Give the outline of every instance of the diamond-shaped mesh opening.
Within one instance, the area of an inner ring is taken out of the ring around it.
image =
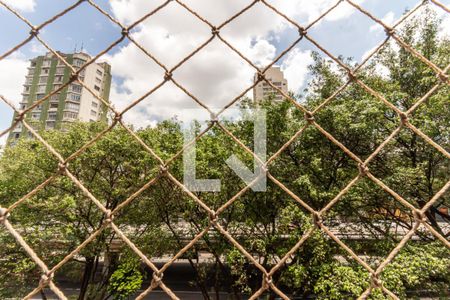
[[[377,34],[377,23],[367,17],[346,1],[343,1],[332,11],[323,18],[319,24],[310,28],[309,32],[321,46],[328,50],[331,50],[334,55],[338,56],[351,58],[352,62],[360,62],[362,57],[372,49],[382,43],[386,36]],[[343,24],[336,24],[340,17],[348,18],[348,21]],[[331,33],[324,34],[325,30]],[[355,35],[360,37],[355,39]]]
[[[27,256],[26,252],[17,244],[12,236],[7,231],[2,231],[0,235],[2,246],[1,250],[1,255],[5,258],[0,265],[1,271],[2,286],[0,290],[2,297],[24,297],[39,283],[40,277],[42,272],[33,260]]]
[[[17,231],[21,233],[25,241],[48,266],[52,266],[60,261],[80,244],[89,237],[90,233],[102,224],[104,217],[102,213],[94,203],[89,199],[66,177],[60,177],[53,180],[50,184],[18,206],[13,209],[10,218],[11,222]],[[35,218],[27,217],[31,215],[36,216]]]
[[[136,30],[132,35],[133,40],[155,56],[163,64],[171,68],[178,64],[182,60],[208,41],[211,35],[211,29],[199,19],[177,3],[174,2],[168,5],[150,17],[141,22]],[[178,20],[176,23],[172,21],[174,17]],[[169,57],[166,52],[170,52]]]
[[[0,35],[8,41],[7,43],[3,43],[0,47],[0,53],[3,54],[11,49],[13,45],[19,44],[25,40],[29,37],[28,32],[29,30],[26,24],[19,20],[10,12],[4,9],[0,10],[1,21],[0,21],[2,25],[0,31]],[[14,26],[9,25],[14,23]]]
[[[416,134],[408,129],[403,129],[399,133],[380,153],[370,164],[370,169],[373,175],[377,177],[389,186],[394,187],[396,192],[413,203],[417,208],[422,208],[428,200],[436,194],[447,182],[450,179],[448,175],[448,168],[450,161],[445,155],[437,150]],[[428,168],[424,168],[420,166],[428,166]]]
[[[391,133],[398,125],[399,119],[394,111],[355,83],[351,83],[332,101],[316,114],[316,121],[320,125],[335,138],[356,155],[362,159],[366,159]]]
[[[425,243],[418,241],[413,239],[406,244],[380,276],[386,281],[385,286],[390,289],[396,284],[398,290],[397,295],[400,297],[447,297],[448,293],[449,280],[448,275],[448,269],[444,266],[449,263],[449,251],[441,247],[438,243],[431,241]],[[394,278],[390,275],[394,269],[400,271],[401,276]],[[415,292],[417,287],[421,287],[422,292]],[[405,280],[408,276],[409,280]]]
[[[55,49],[59,49],[64,52],[73,50],[74,47],[91,54],[95,55],[95,48],[103,49],[117,40],[121,38],[121,31],[120,27],[112,22],[100,12],[92,7],[89,3],[85,2],[77,6],[76,9],[71,10],[62,17],[55,20],[46,26],[41,35],[42,39],[46,41],[51,48]],[[77,13],[81,13],[84,17],[81,25],[74,27],[70,24],[80,23]],[[57,37],[61,34],[60,30],[64,27],[63,34],[65,37],[65,41],[61,41]],[[97,37],[97,33],[101,33],[101,39],[100,44]],[[64,45],[59,44],[64,42]]]
[[[312,127],[308,127],[297,139],[274,160],[270,167],[270,171],[273,176],[295,194],[316,210],[320,210],[343,188],[358,174],[358,168],[356,163],[343,151],[324,136],[316,129]],[[312,145],[320,145],[321,152],[312,149]],[[282,170],[289,170],[287,173]]]

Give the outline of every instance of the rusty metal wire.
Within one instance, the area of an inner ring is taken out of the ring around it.
[[[80,0],[36,27],[12,7],[0,0],[1,5],[25,23],[30,29],[29,36],[11,49],[0,55],[0,61],[4,59],[31,41],[35,39],[70,69],[72,73],[69,81],[23,110],[17,109],[10,100],[0,95],[0,99],[13,109],[17,116],[11,127],[0,132],[0,137],[7,134],[20,122],[60,162],[55,173],[27,194],[7,208],[0,208],[0,222],[43,272],[38,286],[23,299],[29,299],[48,286],[61,299],[68,299],[53,280],[55,272],[71,259],[108,227],[114,231],[118,236],[154,273],[149,287],[136,298],[142,299],[158,286],[172,299],[178,299],[177,295],[163,282],[164,271],[206,234],[210,228],[214,228],[244,255],[263,274],[263,281],[260,288],[249,299],[255,299],[270,289],[284,299],[290,299],[272,282],[272,276],[279,270],[292,254],[300,248],[316,230],[320,230],[331,238],[357,262],[370,273],[370,286],[359,298],[364,299],[368,297],[374,288],[379,288],[387,295],[394,299],[399,299],[396,295],[386,288],[379,277],[383,270],[393,259],[420,227],[423,227],[440,240],[445,247],[450,248],[450,242],[428,224],[425,213],[450,187],[450,180],[421,209],[417,208],[372,174],[368,165],[403,128],[408,128],[449,159],[450,153],[412,124],[409,119],[417,108],[421,105],[441,86],[450,84],[448,73],[450,66],[441,69],[422,55],[399,36],[396,28],[430,1],[423,1],[402,16],[393,26],[389,26],[352,0],[339,0],[306,26],[302,26],[265,0],[255,0],[219,25],[214,25],[180,0],[166,1],[127,27],[121,23],[92,0]],[[292,249],[287,252],[270,270],[266,270],[219,222],[220,214],[255,184],[258,178],[246,186],[216,210],[211,209],[204,201],[191,192],[170,173],[170,164],[183,153],[185,149],[198,140],[213,127],[219,128],[242,148],[262,163],[270,180],[310,213],[315,225],[305,233]],[[49,268],[26,242],[21,235],[7,219],[17,206],[26,201],[48,185],[58,176],[66,176],[104,213],[104,223],[99,229],[91,233],[87,239],[53,267]],[[167,178],[194,200],[209,216],[209,224],[160,269],[114,224],[114,216],[128,205],[142,193],[159,181],[163,177]],[[414,218],[414,225],[376,269],[371,267],[333,233],[323,222],[327,212],[358,182],[365,176],[410,210]],[[77,178],[68,168],[68,164],[116,126],[121,126],[153,157],[159,162],[160,173],[148,182],[112,211],[106,208]],[[317,212],[270,173],[270,166],[280,154],[309,127],[314,127],[358,164],[359,173],[324,207]],[[199,134],[172,157],[166,160],[161,158],[123,122],[122,118],[125,113],[166,84],[171,82],[212,115],[210,125]],[[218,117],[261,81],[265,82],[305,114],[306,125],[299,130],[265,163],[219,121]],[[25,115],[73,82],[80,84],[91,94],[104,104],[113,115],[111,125],[94,138],[65,159],[25,121]],[[394,111],[400,119],[398,126],[377,148],[367,159],[362,160],[316,122],[314,116],[332,101],[353,82]],[[147,57],[161,67],[165,73],[160,82],[146,93],[131,103],[122,111],[118,111],[107,101],[98,96],[77,77],[83,70],[125,39],[137,46]],[[215,114],[209,107],[174,78],[173,73],[215,39],[220,41],[251,66],[257,74],[257,80]],[[309,110],[266,78],[265,72],[304,39],[314,45],[348,74],[348,80],[328,98],[323,100],[313,111]],[[406,111],[401,110],[358,78],[358,72],[390,39],[394,41],[433,70],[441,81]],[[82,2],[86,2],[93,8],[106,17],[121,29],[121,37],[93,57],[77,70],[41,38],[39,32],[47,26],[78,7]],[[172,67],[165,65],[134,39],[131,30],[166,7],[170,2],[174,2],[211,29],[211,36],[185,57]],[[385,29],[386,39],[367,56],[356,68],[352,69],[322,46],[308,33],[309,29],[330,14],[345,1],[349,4]],[[298,30],[298,38],[262,70],[221,35],[222,29],[258,3],[262,4]],[[432,0],[429,4],[441,8],[445,13],[450,13],[450,9],[436,0]]]

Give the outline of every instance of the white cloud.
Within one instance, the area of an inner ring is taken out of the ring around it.
[[[29,63],[21,54],[15,54],[4,59],[0,61],[0,94],[16,105],[22,100],[19,98],[23,90],[23,86],[25,77]]]
[[[23,12],[33,12],[35,8],[36,4],[36,1],[34,0],[3,0],[4,3],[8,5],[12,8],[19,10]],[[0,7],[2,7],[1,4]]]
[[[173,73],[174,79],[184,86],[194,95],[211,108],[221,108],[251,85],[255,70],[216,37],[212,42]],[[211,37],[211,28],[190,14],[176,2],[172,2],[138,26],[132,37],[166,66],[171,68],[205,41]],[[254,7],[222,28],[219,34],[258,66],[265,66],[275,58],[277,51],[275,45],[276,37],[292,26],[261,3],[257,3]],[[129,44],[120,48],[118,52],[107,57],[112,66],[112,70],[117,80],[112,89],[111,99],[118,109],[122,109],[148,91],[163,79],[164,71],[133,45]],[[195,102],[173,84],[169,82],[137,106],[125,114],[125,120],[139,126],[152,125],[155,121],[179,115],[182,108],[198,108]],[[247,0],[218,0],[214,1],[184,0],[185,3],[214,26],[219,25],[253,1]],[[299,23],[310,22],[336,2],[334,0],[320,0],[316,1],[298,0],[294,1],[272,0],[271,4],[295,18]],[[121,22],[129,25],[165,1],[127,0],[111,0],[110,4],[113,14]],[[307,72],[307,67],[311,60],[309,51],[304,52],[293,50],[282,65],[292,90],[297,90],[303,85]],[[348,17],[352,12],[351,8],[342,4],[333,20]]]
[[[0,154],[2,153],[4,145],[6,145],[6,141],[8,136],[6,133],[4,136],[0,137]]]
[[[307,77],[308,71],[307,67],[314,62],[311,56],[311,51],[300,51],[299,49],[295,49],[289,53],[287,57],[284,61],[281,68],[284,73],[285,77],[288,81],[289,89],[297,93],[304,85]]]
[[[334,0],[317,0],[313,1],[309,0],[294,0],[290,1],[282,0],[270,0],[269,2],[279,9],[281,11],[291,18],[293,18],[302,25],[305,26],[318,18],[323,13],[337,2]],[[348,17],[356,11],[355,8],[346,2],[342,2],[326,17],[328,21],[337,21]],[[356,0],[355,3],[362,4],[366,0]]]
[[[31,46],[30,50],[32,54],[36,56],[43,55],[49,51],[39,42],[34,40],[31,42]]]
[[[16,52],[16,53],[0,61],[0,95],[4,96],[8,100],[17,106],[21,99],[19,97],[23,90],[23,85],[25,76],[29,62],[24,58],[22,54]],[[0,121],[0,131],[3,130],[10,125],[11,119],[6,118],[12,118],[12,109],[0,100],[1,117],[6,119]],[[6,134],[0,138],[0,149],[5,144],[8,134]]]

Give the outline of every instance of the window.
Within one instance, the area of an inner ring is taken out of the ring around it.
[[[76,119],[78,115],[78,113],[72,112],[64,112],[64,119]]]
[[[49,112],[48,115],[48,120],[56,120],[57,118],[57,113],[55,112]]]
[[[96,75],[102,76],[103,74],[103,72],[102,71],[97,69],[96,73],[98,74]]]
[[[32,117],[31,115],[32,120],[39,120],[41,115],[40,113],[32,113]]]
[[[27,77],[26,82],[26,84],[32,84],[33,78],[31,77]]]
[[[102,82],[101,79],[100,79],[96,77],[95,79],[96,83],[100,83],[99,84]]]
[[[60,89],[62,85],[60,84],[54,84],[54,86],[53,90],[55,91],[59,89],[59,87]]]
[[[37,94],[36,96],[36,100],[38,100],[42,99],[45,95],[46,94]]]
[[[59,75],[57,75],[56,77],[55,75],[55,80],[54,81],[59,83],[60,82],[64,81],[63,80],[63,76]]]
[[[29,96],[28,95],[24,95],[23,98],[23,102],[28,102],[29,100]]]
[[[51,96],[50,100],[51,102],[54,101],[59,101],[58,97],[59,99],[59,94],[55,94]]]
[[[37,93],[45,93],[46,87],[45,85],[40,85],[39,87],[38,85]]]
[[[49,69],[43,69],[43,74],[49,74]]]
[[[14,137],[15,139],[19,139],[20,137],[20,133],[15,133]]]
[[[80,102],[81,96],[81,95],[74,94],[70,94],[69,100],[77,102]]]
[[[25,103],[21,103],[20,105],[20,109],[23,110],[25,110],[27,106]]]
[[[48,79],[48,76],[41,76],[39,82],[40,84],[44,84],[47,83]]]
[[[71,85],[73,93],[74,92],[81,93],[82,91],[82,86],[80,85],[72,84],[74,85]]]
[[[100,91],[100,87],[96,85],[95,84],[94,88],[96,91]]]
[[[95,110],[91,110],[90,114],[92,115],[90,116],[96,117],[97,116],[97,112]]]
[[[81,67],[86,61],[79,59],[74,59],[73,64],[74,66]]]
[[[25,86],[25,92],[29,92],[30,91],[30,87],[29,86]]]
[[[46,125],[46,129],[54,129],[55,127],[55,123],[56,125],[55,121],[48,121]]]
[[[78,112],[80,107],[80,105],[79,104],[73,103],[68,102],[67,104],[66,102],[65,108],[69,110],[72,110]]]
[[[92,102],[92,107],[97,108],[98,107],[98,103],[96,102]]]
[[[32,61],[31,63],[31,67],[36,67],[36,61]]]
[[[45,67],[49,67],[51,64],[51,60],[44,60],[42,66]]]
[[[50,109],[57,109],[58,107],[58,103],[50,103]]]
[[[58,67],[56,70],[56,74],[64,74],[65,67]]]
[[[35,111],[41,111],[42,109],[42,105],[41,104],[37,106],[32,110]]]

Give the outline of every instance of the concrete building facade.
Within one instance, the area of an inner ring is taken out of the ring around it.
[[[272,96],[274,100],[279,101],[283,100],[284,97],[275,89],[270,86],[267,82],[261,81],[254,87],[253,92],[253,97],[254,101],[259,102]],[[279,66],[273,66],[266,71],[265,74],[266,79],[285,93],[288,94],[288,83],[284,76],[283,72],[281,70]],[[257,82],[258,78],[258,74],[255,74],[254,78],[254,82]]]
[[[107,121],[106,106],[85,88],[77,82],[73,82],[25,115],[25,120],[37,130],[64,129],[64,125],[76,121],[90,122]],[[31,59],[26,77],[20,105],[21,110],[25,109],[52,92],[58,89],[64,84],[68,82],[71,76],[71,70],[52,53]],[[111,66],[106,63],[93,63],[86,67],[80,74],[79,79],[96,95],[108,101],[111,87]],[[58,53],[77,70],[91,58],[88,54],[80,52],[71,54]],[[11,144],[21,137],[30,135],[22,124],[18,124],[11,132],[8,139]]]

